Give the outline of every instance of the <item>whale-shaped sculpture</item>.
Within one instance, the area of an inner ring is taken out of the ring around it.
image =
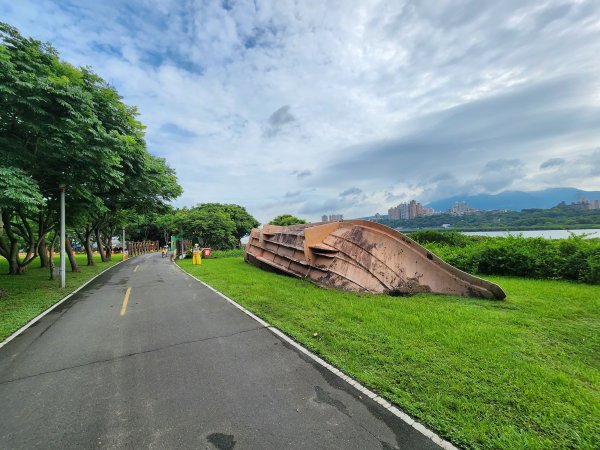
[[[261,229],[252,229],[245,251],[245,261],[261,268],[311,280],[319,285],[353,291],[404,295],[425,292],[449,294],[494,299],[504,299],[506,295],[498,285],[466,273],[448,264],[404,234],[380,224],[363,220],[345,220],[343,221],[285,226],[266,225]]]

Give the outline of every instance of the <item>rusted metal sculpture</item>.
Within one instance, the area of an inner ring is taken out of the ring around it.
[[[410,294],[422,292],[441,293],[495,299],[505,299],[505,293],[498,285],[471,275],[451,266],[405,235],[383,225],[363,220],[348,220],[344,221],[284,226],[265,225],[262,229],[252,229],[245,253],[245,261],[261,268],[311,280],[319,285],[355,291],[396,294]]]

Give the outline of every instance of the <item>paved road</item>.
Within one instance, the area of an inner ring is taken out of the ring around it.
[[[0,349],[0,449],[62,448],[128,448],[309,449],[332,448],[357,449],[434,449],[435,444],[370,400],[359,397],[357,391],[310,360],[232,305],[184,273],[157,253],[132,259],[104,274],[19,337]],[[122,307],[128,291],[128,303]]]

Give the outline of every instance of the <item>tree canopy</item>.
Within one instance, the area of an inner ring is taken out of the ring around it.
[[[88,262],[92,263],[89,239],[94,234],[103,258],[110,258],[111,239],[116,229],[135,221],[137,216],[165,210],[169,201],[179,196],[182,190],[177,181],[174,170],[164,160],[148,153],[144,137],[144,126],[138,121],[136,108],[126,105],[116,90],[89,68],[77,68],[60,59],[57,51],[50,45],[21,35],[15,28],[0,22],[0,178],[1,182],[0,207],[5,231],[0,236],[0,255],[8,259],[10,273],[20,273],[38,254],[44,261],[46,236],[56,230],[58,214],[59,184],[65,184],[68,209],[67,224],[70,231],[78,235],[88,250]],[[23,244],[27,250],[27,257],[20,258],[17,250]]]
[[[297,224],[305,224],[307,220],[301,219],[289,214],[284,214],[276,217],[269,222],[270,224],[275,225],[285,226]]]
[[[244,207],[234,204],[204,203],[191,208],[184,208],[173,211],[155,218],[153,223],[167,234],[175,234],[201,241],[204,246],[220,249],[230,249],[241,246],[241,238],[250,232],[252,228],[256,227],[261,224],[252,216],[248,213]]]
[[[165,160],[148,153],[144,136],[144,126],[138,119],[137,108],[125,104],[116,89],[87,67],[78,68],[60,59],[57,51],[50,45],[21,35],[14,27],[0,22],[0,219],[0,255],[8,260],[10,274],[20,274],[39,255],[42,266],[48,262],[47,242],[54,242],[58,226],[59,185],[66,185],[67,232],[82,243],[88,255],[88,264],[93,264],[92,241],[96,241],[102,259],[110,259],[113,237],[121,227],[126,227],[132,239],[159,239],[166,242],[170,233],[203,240],[204,245],[220,249],[229,249],[240,245],[241,238],[260,223],[244,207],[233,204],[206,203],[190,208],[175,209],[169,203],[182,193],[174,171]],[[19,255],[21,248],[26,250],[26,256]]]

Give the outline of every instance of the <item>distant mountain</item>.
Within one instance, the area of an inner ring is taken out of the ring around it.
[[[562,201],[568,204],[578,200],[581,196],[590,199],[600,199],[600,191],[586,191],[574,188],[552,188],[544,190],[524,192],[522,191],[506,191],[495,195],[487,194],[483,194],[468,196],[456,196],[431,202],[425,205],[439,211],[447,210],[451,206],[458,201],[466,201],[470,207],[486,210],[493,210],[504,209],[518,211],[523,209],[538,208],[546,209],[555,206]]]

